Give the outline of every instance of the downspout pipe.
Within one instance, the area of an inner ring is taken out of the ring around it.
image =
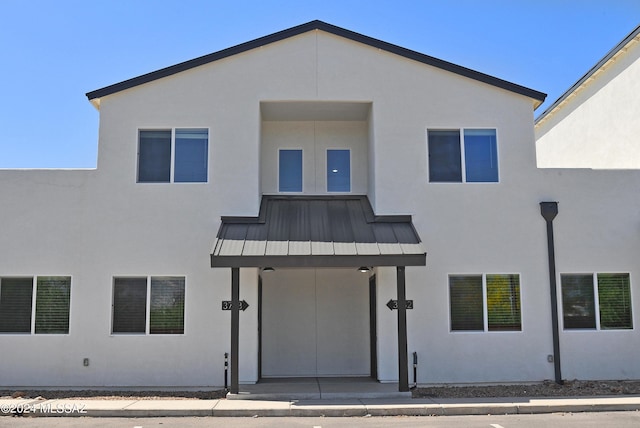
[[[552,324],[553,348],[553,357],[555,377],[555,382],[561,386],[563,383],[561,372],[560,344],[559,341],[559,323],[558,310],[557,287],[554,238],[553,227],[553,221],[558,213],[558,202],[540,202],[541,215],[546,221],[547,232],[548,258],[550,289]]]

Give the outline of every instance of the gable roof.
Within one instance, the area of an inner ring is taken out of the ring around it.
[[[595,80],[598,74],[602,72],[614,61],[628,50],[631,44],[636,43],[640,41],[640,24],[627,36],[611,50],[583,76],[565,92],[534,121],[536,126],[549,118],[563,107],[572,96]]]
[[[405,48],[373,38],[342,28],[317,20],[278,32],[216,52],[123,81],[103,88],[86,93],[87,98],[97,106],[99,105],[99,98],[162,78],[244,52],[292,37],[314,30],[319,30],[392,53],[469,78],[535,99],[535,107],[539,106],[545,100],[546,94],[482,73]]]

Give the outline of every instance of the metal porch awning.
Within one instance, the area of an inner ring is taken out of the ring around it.
[[[376,216],[367,197],[350,195],[343,196],[326,195],[322,196],[263,196],[258,217],[223,217],[211,255],[211,267],[335,267],[374,266],[422,266],[426,264],[426,252],[409,216]]]

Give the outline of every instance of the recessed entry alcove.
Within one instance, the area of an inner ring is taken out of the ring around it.
[[[296,194],[330,194],[335,193],[368,194],[368,188],[371,160],[369,155],[371,143],[371,102],[299,101],[264,101],[260,103],[261,121],[261,190],[263,194],[291,193]]]

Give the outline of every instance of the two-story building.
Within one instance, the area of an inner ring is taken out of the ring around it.
[[[98,164],[95,170],[0,170],[0,310],[1,382],[3,386],[216,388],[224,385],[224,353],[229,355],[232,392],[241,384],[282,377],[370,377],[407,391],[413,352],[419,357],[417,384],[540,381],[546,379],[639,379],[637,316],[639,306],[640,206],[636,193],[640,172],[538,169],[532,112],[546,98],[543,93],[322,22],[315,21],[88,93],[89,100],[100,112]]]

